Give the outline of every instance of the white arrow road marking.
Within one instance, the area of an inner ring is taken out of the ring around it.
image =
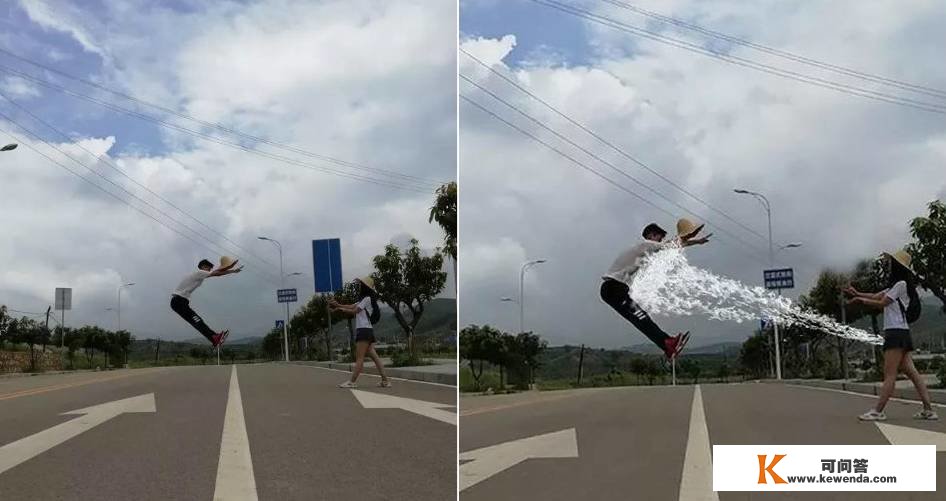
[[[6,445],[0,448],[0,474],[58,445],[123,413],[156,413],[154,394],[150,393],[63,413],[63,415],[74,415],[78,414],[82,416],[63,423]]]
[[[579,456],[578,451],[576,431],[573,427],[565,430],[516,440],[461,453],[459,457],[460,461],[471,461],[460,466],[460,492],[488,478],[531,458],[575,458]]]
[[[450,424],[457,425],[457,413],[441,410],[441,408],[452,407],[454,405],[419,400],[352,389],[352,393],[364,408],[397,408]]]
[[[694,391],[689,428],[689,432],[679,493],[679,501],[719,501],[718,495],[713,489],[713,478],[711,444],[709,439],[700,386],[697,384]]]
[[[946,433],[936,432],[920,429],[875,422],[877,426],[887,439],[893,445],[936,445],[936,452],[946,452]]]
[[[238,380],[236,366],[232,365],[228,399],[222,436],[214,496],[214,501],[254,501],[258,500],[252,462],[245,423],[242,401]]]

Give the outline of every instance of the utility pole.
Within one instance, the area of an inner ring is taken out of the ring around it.
[[[579,364],[578,373],[577,384],[580,388],[583,374],[583,356],[585,348],[585,344],[582,344],[580,349]]]

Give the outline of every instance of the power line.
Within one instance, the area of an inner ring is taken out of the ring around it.
[[[41,151],[28,142],[19,140],[16,136],[8,131],[3,130],[7,135],[51,162],[101,191],[114,198],[163,226],[203,248],[211,252],[216,253],[220,251],[212,249],[206,245],[190,236],[169,225],[112,192],[93,182],[88,178],[64,165]],[[0,112],[0,117],[18,126],[27,133],[27,135],[67,156],[70,156],[57,149],[28,129],[17,123],[4,113]],[[279,283],[271,277],[262,275],[257,272],[262,277],[274,283]],[[96,172],[74,159],[72,159],[90,171]]]
[[[10,57],[52,73],[126,99],[152,108],[202,125],[278,148],[339,165],[351,168],[428,184],[432,183],[437,185],[444,184],[436,181],[385,169],[371,167],[313,152],[297,147],[240,131],[216,122],[207,121],[162,105],[151,102],[123,92],[115,90],[103,85],[68,73],[58,69],[35,61],[16,54],[0,46],[0,52]]]
[[[720,215],[760,238],[767,237],[738,221],[725,212],[716,208],[698,196],[669,179],[657,171],[651,168],[642,161],[633,156],[552,105],[517,82],[498,71],[461,47],[459,50],[479,64],[511,85],[540,103],[558,115],[587,133],[619,154],[643,168]]]
[[[757,252],[762,252],[758,248],[726,230],[707,218],[691,211],[653,188],[630,175],[612,163],[578,144],[569,138],[552,129],[542,122],[480,85],[464,75],[460,74],[462,79],[527,119],[562,140],[603,164],[618,172],[619,174],[668,202],[686,213],[695,215],[704,221],[715,225],[717,229]]]
[[[123,114],[154,123],[160,126],[222,145],[232,147],[255,155],[293,165],[354,180],[362,181],[386,187],[419,193],[429,194],[432,190],[432,186],[425,190],[418,184],[404,184],[389,180],[380,179],[361,174],[347,172],[323,166],[316,165],[281,155],[250,148],[238,142],[230,141],[178,125],[86,95],[71,90],[25,73],[0,65],[0,71],[14,74],[22,78],[77,98],[82,99]]]
[[[183,214],[235,246],[237,248],[258,260],[270,266],[276,265],[260,257],[236,243],[225,235],[206,224],[144,185],[133,178],[108,159],[106,155],[97,155],[83,146],[78,142],[73,143],[91,156],[104,163],[138,186],[145,190]],[[41,124],[52,130],[64,138],[68,141],[70,140],[69,136],[64,132],[39,117],[26,108],[22,106],[0,91],[0,96],[20,110],[28,115]],[[178,223],[196,233],[196,231],[179,222]],[[166,217],[171,217],[165,214]]]
[[[710,37],[747,47],[766,53],[811,66],[876,83],[888,85],[905,90],[940,98],[946,98],[946,91],[926,86],[914,84],[907,82],[853,69],[807,57],[788,51],[782,50],[700,26],[680,19],[664,15],[624,2],[616,0],[600,0],[606,3],[640,14],[646,17],[706,35]]]
[[[902,97],[849,85],[784,69],[750,60],[742,57],[718,53],[693,43],[673,38],[626,24],[616,20],[551,0],[528,0],[535,3],[640,37],[717,59],[725,62],[770,74],[851,95],[934,113],[946,115],[946,106]]]
[[[534,141],[539,143],[574,164],[600,178],[620,190],[634,197],[652,207],[674,218],[677,216],[633,191],[602,174],[570,155],[557,148],[535,135],[516,125],[483,106],[467,96],[461,93],[459,96],[463,101],[475,107],[489,116],[526,136]],[[745,254],[760,262],[763,262],[762,258],[755,254]]]

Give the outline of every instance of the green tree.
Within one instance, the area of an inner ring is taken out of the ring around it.
[[[234,364],[236,357],[236,353],[233,349],[229,348],[223,348],[221,351],[221,358],[230,360],[230,364]]]
[[[771,343],[768,336],[764,335],[761,331],[757,331],[754,335],[748,338],[743,344],[740,351],[739,362],[741,367],[745,373],[757,378],[761,378],[768,373],[768,355]]]
[[[436,221],[439,226],[443,229],[444,233],[443,249],[447,256],[450,257],[453,263],[455,281],[457,276],[457,182],[451,182],[441,186],[437,191],[434,205],[430,208],[429,217],[429,222]]]
[[[731,371],[729,366],[724,360],[719,366],[717,370],[717,374],[718,382],[722,383],[727,381],[730,375]]]
[[[534,385],[535,379],[535,371],[539,366],[539,356],[547,347],[547,342],[531,331],[526,333],[521,333],[516,336],[516,344],[518,352],[522,362],[528,370],[529,383]]]
[[[264,338],[261,348],[264,354],[272,360],[277,360],[282,352],[283,348],[282,338],[283,334],[282,329],[277,329],[273,328]]]
[[[702,371],[701,363],[690,359],[683,359],[680,363],[681,372],[682,372],[688,377],[696,383],[694,384],[699,384],[699,377]]]
[[[116,347],[122,355],[122,364],[123,366],[128,364],[128,351],[134,338],[127,330],[122,330],[114,333],[113,339]]]
[[[64,329],[60,328],[60,332],[64,332],[65,337],[62,343],[67,351],[67,357],[70,363],[70,368],[74,370],[76,368],[74,360],[76,351],[83,347],[84,337],[80,332],[71,328],[66,328]]]
[[[403,252],[393,244],[386,246],[385,253],[374,257],[374,264],[376,271],[372,275],[376,289],[384,303],[391,308],[398,323],[406,334],[408,342],[408,351],[413,359],[416,355],[414,350],[413,333],[424,312],[425,304],[431,301],[443,290],[446,280],[446,273],[442,271],[443,265],[443,255],[437,252],[430,256],[423,256],[417,239],[412,239],[410,248]],[[409,312],[410,319],[404,315]]]
[[[470,325],[460,331],[459,352],[460,359],[468,362],[474,381],[475,390],[480,390],[480,381],[484,368],[483,364],[496,358],[496,353],[500,352],[502,343],[502,333],[487,325],[481,327],[476,325]]]
[[[911,255],[913,268],[920,277],[920,285],[935,295],[943,303],[943,311],[946,311],[946,251],[946,204],[942,201],[936,200],[928,203],[928,216],[914,218],[910,223],[911,232],[914,240],[907,246],[907,250]]]
[[[866,314],[865,308],[848,304],[842,297],[841,289],[852,281],[847,274],[826,269],[821,271],[815,284],[807,296],[809,306],[817,312],[831,317],[839,322],[843,319],[848,323],[852,323]],[[831,336],[831,340],[837,351],[839,366],[841,370],[841,377],[848,379],[848,371],[847,354],[850,347],[854,345],[855,341],[836,336]]]
[[[641,379],[644,374],[646,374],[648,368],[647,366],[647,362],[644,358],[639,356],[636,356],[630,360],[630,371],[636,375],[638,384],[641,384]]]
[[[97,332],[96,328],[89,326],[82,326],[79,330],[82,340],[82,347],[88,362],[88,366],[91,370],[92,366],[96,343],[96,338]]]

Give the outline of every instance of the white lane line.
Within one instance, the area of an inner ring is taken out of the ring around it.
[[[125,413],[152,413],[156,412],[155,402],[153,393],[143,395],[100,404],[82,409],[61,413],[65,415],[81,415],[81,416],[6,445],[0,448],[0,474],[46,451],[118,416]]]
[[[243,410],[242,400],[238,380],[236,366],[233,364],[231,374],[225,420],[223,429],[214,496],[214,501],[256,501],[258,498]]]
[[[450,404],[445,404],[401,397],[373,392],[352,389],[351,392],[363,407],[368,409],[385,408],[396,408],[433,419],[456,426],[458,421],[458,414],[440,409],[454,406]]]
[[[876,425],[892,445],[934,445],[937,452],[946,452],[946,433],[932,431],[895,425],[879,422],[875,422]]]
[[[696,385],[693,397],[688,439],[683,468],[679,493],[679,501],[719,501],[718,495],[713,489],[713,470],[711,449],[712,447],[709,439],[700,386]]]
[[[538,458],[579,458],[576,429],[571,428],[564,430],[520,439],[461,453],[459,457],[459,461],[470,461],[459,466],[459,488],[461,492],[503,471],[513,467],[529,459]]]
[[[863,397],[877,401],[878,396],[867,394],[844,390],[795,384],[785,384],[786,387],[791,387],[825,391],[845,394]],[[888,400],[901,403],[912,404],[916,405],[922,403],[918,400],[912,400],[892,397]],[[946,408],[946,404],[942,404],[933,402],[930,404],[934,407]]]

